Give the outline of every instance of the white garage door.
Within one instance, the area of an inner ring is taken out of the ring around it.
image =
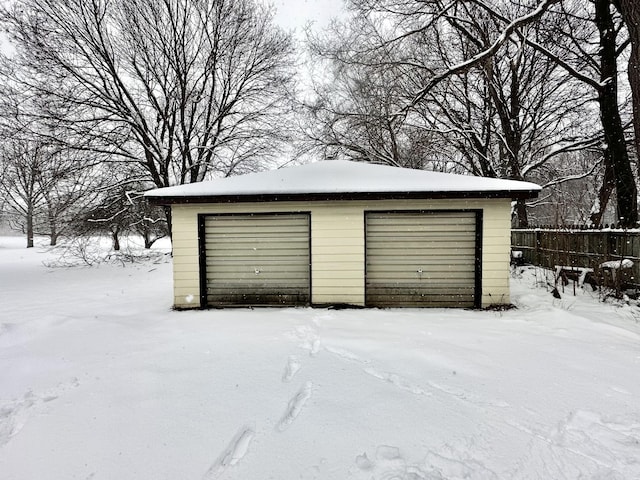
[[[391,307],[407,306],[428,307],[475,307],[478,285],[479,264],[476,260],[479,255],[479,241],[476,234],[477,212],[457,211],[439,212],[371,212],[366,214],[366,306]]]
[[[286,214],[210,215],[204,218],[204,256],[206,299],[208,306],[246,305],[304,305],[310,303],[310,227],[309,214]]]

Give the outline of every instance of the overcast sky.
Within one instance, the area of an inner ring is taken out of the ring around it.
[[[286,29],[295,29],[297,34],[300,35],[305,25],[309,22],[313,22],[316,29],[326,26],[331,18],[340,14],[343,10],[343,0],[271,0],[277,10],[275,21]]]

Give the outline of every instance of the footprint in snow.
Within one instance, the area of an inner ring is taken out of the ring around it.
[[[39,402],[39,398],[30,391],[25,394],[23,398],[15,401],[0,408],[0,446],[7,444],[11,439],[21,431],[30,415],[29,410]]]
[[[315,338],[317,339],[314,339],[311,345],[310,352],[310,356],[311,356],[315,357],[319,352],[320,351],[321,343],[319,338]]]
[[[255,434],[254,430],[249,427],[243,427],[237,433],[227,447],[204,475],[202,480],[213,480],[219,478],[228,468],[236,465],[247,453],[251,442]]]
[[[277,429],[282,432],[288,428],[296,419],[301,412],[305,404],[311,396],[313,386],[312,382],[306,382],[305,384],[289,402],[285,413],[277,426]]]
[[[356,478],[382,480],[413,480],[440,479],[443,477],[427,476],[426,472],[418,465],[408,464],[401,454],[399,449],[391,446],[381,445],[376,450],[374,458],[369,458],[366,452],[356,457],[355,462],[358,468],[363,476]]]
[[[61,394],[70,388],[80,386],[76,377],[71,382],[58,384],[60,385],[39,395],[34,394],[31,390],[25,393],[22,399],[16,400],[6,405],[0,407],[0,446],[5,445],[22,430],[29,419],[33,415],[32,410],[42,405],[57,399]]]
[[[310,326],[297,326],[290,336],[291,337],[296,338],[302,341],[301,347],[309,351],[310,356],[316,356],[320,350],[321,346],[320,338],[316,329]]]
[[[300,369],[301,365],[298,361],[295,355],[288,356],[289,357],[283,373],[282,380],[284,382],[290,382],[296,374]]]

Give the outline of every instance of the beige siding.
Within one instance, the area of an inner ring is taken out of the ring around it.
[[[174,275],[174,303],[177,308],[199,308],[200,297],[199,284],[198,231],[197,214],[217,213],[286,212],[311,212],[312,300],[313,304],[325,304],[344,303],[356,305],[364,305],[365,287],[364,211],[399,210],[483,209],[483,244],[482,305],[509,303],[510,201],[506,199],[488,199],[484,200],[395,200],[373,201],[297,202],[282,202],[174,205],[172,209],[173,213]],[[192,276],[183,273],[193,272]]]

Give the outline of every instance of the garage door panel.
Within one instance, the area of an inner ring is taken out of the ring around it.
[[[456,250],[450,248],[445,253],[442,249],[430,247],[428,243],[421,249],[401,249],[397,252],[393,252],[387,256],[386,249],[373,249],[366,247],[371,256],[375,260],[367,262],[369,266],[378,264],[383,265],[387,264],[391,265],[408,263],[414,265],[416,270],[423,264],[465,264],[475,259],[475,249],[466,248],[461,250],[458,256],[455,254]],[[424,250],[429,248],[433,251],[433,257],[424,256]]]
[[[234,295],[242,294],[243,295],[249,295],[253,293],[264,295],[264,294],[285,295],[297,295],[299,291],[298,285],[294,282],[286,283],[281,283],[277,285],[277,293],[274,293],[274,286],[273,282],[266,284],[256,282],[252,284],[245,282],[235,284],[231,283],[218,287],[209,287],[208,292],[212,295],[223,295],[231,293]]]
[[[307,275],[308,271],[308,267],[296,264],[283,262],[278,262],[274,259],[272,263],[268,263],[264,262],[249,266],[249,268],[238,268],[236,262],[207,262],[207,268],[214,269],[219,273],[224,273],[230,275],[235,274],[244,274],[248,273],[255,276],[266,273],[270,274],[285,273]],[[255,273],[257,269],[259,273]]]
[[[476,253],[458,256],[450,252],[446,255],[436,255],[432,258],[428,257],[422,257],[415,261],[412,260],[409,264],[416,267],[416,271],[420,265],[451,265],[457,263],[456,261],[464,258],[468,261],[475,261],[475,254]],[[386,255],[375,260],[375,262],[368,262],[367,267],[372,268],[381,265],[388,265],[390,269],[394,266],[407,264],[407,256],[398,254],[396,255]]]
[[[209,225],[214,224],[222,228],[232,228],[234,232],[250,231],[257,229],[265,229],[265,231],[276,231],[277,228],[284,227],[293,231],[297,230],[301,231],[305,229],[302,224],[292,222],[292,216],[297,214],[282,213],[280,214],[234,215],[212,215],[207,218]]]
[[[268,275],[269,283],[275,285],[276,282],[281,285],[290,283],[295,285],[299,285],[301,281],[306,281],[308,278],[307,272],[301,271],[262,271],[257,275],[253,272],[236,272],[227,270],[226,272],[218,272],[226,277],[228,284],[232,281],[241,282],[248,284],[256,285],[265,283],[263,278]]]
[[[428,242],[424,242],[421,246],[407,247],[403,247],[400,242],[395,242],[394,251],[390,252],[388,247],[374,246],[367,245],[367,249],[373,256],[385,256],[388,254],[395,256],[401,254],[406,257],[423,257],[427,248],[431,253],[430,257],[445,256],[453,256],[458,257],[458,255],[467,256],[475,256],[475,245],[469,245],[468,243],[460,244],[453,242],[447,245],[435,244]]]
[[[389,222],[392,221],[395,226],[407,225],[421,227],[431,225],[440,225],[447,229],[459,225],[475,225],[473,217],[463,218],[458,217],[459,211],[452,211],[448,212],[442,211],[440,212],[418,212],[423,217],[414,216],[413,212],[392,212],[388,214],[378,213],[374,213],[375,217],[370,218],[367,225],[380,225],[384,228],[389,228]],[[456,217],[456,223],[452,224],[448,219]],[[410,213],[402,217],[398,215],[404,215],[404,213]]]
[[[256,242],[255,233],[256,235],[256,228],[254,230],[245,234],[235,234],[231,237],[238,243],[255,244]],[[282,242],[282,231],[266,234],[260,231],[260,242],[265,243]],[[304,239],[308,239],[308,231],[306,232],[288,232],[290,241],[299,241]],[[225,244],[227,240],[227,235],[221,237],[214,235],[206,235],[205,238],[208,242],[212,242],[218,244]]]
[[[219,306],[230,305],[291,305],[308,304],[310,300],[310,256],[309,245],[310,223],[308,214],[271,214],[259,215],[206,216],[204,228],[205,258],[207,304]]]
[[[372,289],[372,293],[391,295],[398,297],[402,296],[407,298],[414,297],[425,297],[426,301],[430,296],[446,296],[457,297],[461,295],[466,295],[473,294],[473,288],[467,287],[441,286],[434,286],[429,292],[425,292],[422,285],[409,285],[411,284],[400,287],[378,287]]]
[[[472,281],[476,278],[473,272],[458,270],[448,270],[445,277],[442,272],[438,272],[418,274],[410,271],[372,271],[367,274],[369,280],[379,282],[394,283],[399,281],[414,282],[418,284],[422,283],[427,284],[435,282],[442,283],[455,283],[460,280],[465,280]]]
[[[382,235],[391,234],[398,231],[402,231],[416,235],[420,235],[427,234],[431,232],[440,232],[441,235],[445,232],[461,232],[474,230],[475,224],[464,221],[464,222],[452,224],[447,224],[445,220],[444,222],[432,223],[425,223],[421,224],[407,223],[395,225],[391,225],[383,223],[375,222],[369,223],[368,225],[375,228]],[[388,222],[393,222],[393,219],[389,219]]]
[[[233,292],[235,293],[208,294],[208,305],[213,306],[239,306],[243,305],[260,306],[287,305],[303,305],[309,303],[309,297],[298,292],[289,294],[285,292],[280,292],[276,293],[270,292],[258,293],[260,292]]]
[[[401,306],[405,307],[426,308],[455,308],[466,307],[466,299],[467,295],[454,296],[450,295],[431,295],[423,300],[417,301],[415,296],[397,296],[387,295],[388,301],[381,301],[375,306],[381,308],[392,308]]]
[[[250,259],[254,259],[259,262],[261,258],[267,259],[284,258],[289,258],[296,255],[302,255],[308,252],[308,248],[273,248],[247,249],[243,247],[239,247],[235,250],[231,247],[222,249],[220,248],[213,247],[210,249],[211,253],[211,258],[229,258],[236,257]]]
[[[449,211],[445,212],[396,212],[386,213],[370,212],[366,216],[366,304],[379,307],[400,306],[428,306],[471,307],[475,305],[476,287],[476,263],[477,249],[476,226],[476,212]]]

